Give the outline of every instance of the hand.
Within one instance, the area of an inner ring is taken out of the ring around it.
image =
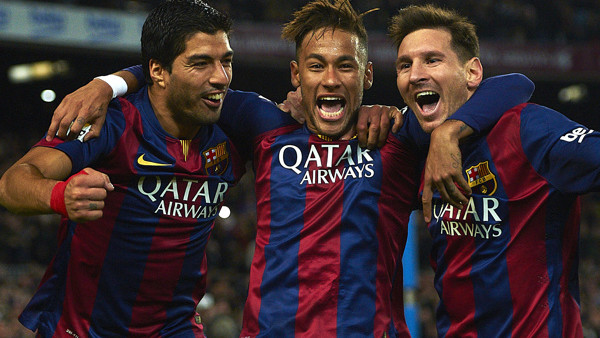
[[[46,140],[50,141],[55,137],[73,139],[77,137],[86,123],[91,123],[91,130],[84,136],[84,141],[97,137],[105,120],[107,109],[113,95],[112,88],[105,82],[99,79],[94,79],[86,85],[67,95],[61,102],[54,112],[50,126],[47,132]]]
[[[295,91],[290,91],[287,95],[287,99],[282,102],[284,103],[278,104],[278,108],[285,112],[289,113],[298,123],[303,124],[305,121],[305,111],[302,105],[302,101],[301,90],[299,86]]]
[[[461,133],[460,124],[465,125],[460,121],[448,121],[434,130],[431,135],[431,141],[425,167],[422,201],[423,205],[423,214],[426,222],[430,222],[431,218],[432,199],[433,191],[436,190],[441,194],[442,199],[459,209],[468,203],[467,197],[471,195],[471,189],[462,174],[462,161],[457,134],[452,132],[448,132],[449,128],[459,127]]]
[[[81,222],[92,221],[101,218],[103,214],[104,202],[108,192],[114,190],[114,187],[106,174],[100,172],[90,168],[85,168],[85,175],[76,175],[69,181],[65,189],[64,196],[66,209],[70,219],[77,222]]]
[[[364,148],[365,146],[369,149],[372,149],[376,147],[381,147],[385,144],[390,128],[390,119],[394,118],[394,124],[392,127],[392,132],[396,132],[402,125],[403,121],[403,116],[400,110],[394,106],[372,105],[362,105],[359,111],[357,125],[357,135],[360,146]]]

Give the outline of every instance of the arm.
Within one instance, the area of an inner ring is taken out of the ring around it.
[[[465,196],[470,196],[471,190],[466,181],[461,170],[462,161],[458,144],[473,134],[492,127],[507,110],[530,99],[534,89],[534,84],[524,75],[515,73],[493,77],[483,81],[477,90],[467,102],[462,106],[446,121],[432,132],[430,141],[429,152],[427,157],[423,179],[423,194],[422,198],[424,219],[429,222],[431,214],[431,200],[434,190],[438,190],[443,198],[454,206],[459,208],[468,201]]]
[[[55,186],[68,176],[71,170],[71,162],[68,156],[60,150],[43,147],[34,147],[22,158],[7,170],[0,180],[0,203],[12,212],[20,214],[37,214],[53,212],[52,202]],[[92,169],[85,169],[87,175],[75,175],[64,187],[63,198],[68,217],[75,221],[87,221],[97,219],[102,216],[102,210],[107,192],[114,189],[106,175]]]
[[[494,126],[503,114],[511,108],[525,102],[529,101],[534,90],[535,86],[531,80],[522,74],[516,73],[496,76],[484,80],[469,100],[452,115],[448,120],[460,120],[466,125],[472,128],[472,132],[465,134],[465,138],[469,136],[474,132],[478,133]]]
[[[99,78],[95,78],[86,85],[67,95],[61,102],[54,113],[45,139],[50,142],[56,135],[60,138],[75,138],[87,122],[92,122],[92,128],[85,137],[85,141],[97,136],[104,122],[108,105],[114,97],[134,92],[143,86],[143,76],[140,66],[133,66],[112,74],[123,79],[125,83],[115,84],[110,85],[105,81]],[[120,86],[121,90],[114,90]]]
[[[594,191],[600,191],[600,133],[573,121],[553,110],[542,106],[530,104],[524,107],[520,116],[520,130],[515,138],[519,137],[524,153],[536,172],[545,178],[554,187],[563,194],[574,194],[579,195]]]

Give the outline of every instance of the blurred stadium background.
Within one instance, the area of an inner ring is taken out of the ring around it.
[[[0,97],[4,105],[0,120],[0,174],[43,135],[61,98],[86,83],[94,76],[108,73],[138,63],[139,37],[142,23],[148,11],[160,0],[96,0],[17,1],[1,0],[0,6]],[[486,76],[519,71],[530,77],[537,85],[532,101],[555,109],[595,130],[600,130],[600,0],[450,0],[429,2],[456,9],[476,22],[481,39],[481,52]],[[228,198],[229,217],[218,219],[208,250],[210,272],[208,294],[199,306],[210,337],[233,337],[237,335],[246,292],[248,267],[251,259],[255,217],[252,176],[248,175]],[[232,88],[255,91],[280,102],[291,88],[288,63],[293,57],[293,46],[279,40],[280,26],[307,0],[207,0],[214,6],[229,13],[235,21],[232,45],[235,51],[235,69]],[[0,337],[32,337],[16,319],[36,287],[56,245],[57,216],[19,217],[0,209]],[[423,1],[385,0],[354,0],[353,5],[362,12],[377,7],[381,9],[364,17],[370,33],[370,55],[375,64],[375,85],[365,94],[365,102],[403,106],[395,85],[394,52],[385,32],[388,20],[399,8]],[[600,331],[600,194],[589,194],[583,198],[581,236],[580,274],[582,315],[586,337],[599,337]],[[414,291],[406,298],[414,307],[416,337],[435,337],[434,311],[438,299],[432,287],[432,273],[428,263],[428,235],[419,214],[415,214],[413,235],[419,243],[413,252],[417,259]]]

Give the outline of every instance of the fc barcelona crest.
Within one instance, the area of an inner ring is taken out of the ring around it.
[[[215,147],[203,151],[203,155],[205,162],[205,170],[206,174],[211,175],[218,175],[223,174],[226,170],[228,165],[229,159],[229,154],[226,147],[226,142],[224,142],[219,144]]]
[[[488,161],[480,162],[480,163],[465,170],[466,174],[467,174],[469,186],[476,192],[486,195],[493,195],[497,188],[497,182],[496,177],[490,170]]]

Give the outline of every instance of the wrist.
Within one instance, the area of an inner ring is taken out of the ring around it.
[[[469,137],[469,136],[473,135],[474,131],[471,127],[464,122],[460,120],[446,120],[444,123],[434,130],[438,136],[442,136],[447,140],[457,141],[462,141]]]
[[[50,208],[57,213],[63,216],[69,218],[68,214],[65,201],[65,191],[68,184],[71,179],[78,175],[88,175],[84,170],[82,170],[75,174],[70,177],[65,181],[58,181],[54,186],[51,193],[50,204]]]
[[[65,190],[68,183],[68,181],[58,181],[54,186],[51,193],[50,204],[50,208],[57,213],[65,217],[68,217],[68,211],[67,213],[64,197]]]
[[[109,75],[95,77],[95,78],[103,81],[111,87],[112,91],[112,99],[125,95],[127,93],[128,87],[126,81],[121,77],[116,75],[111,74]]]

